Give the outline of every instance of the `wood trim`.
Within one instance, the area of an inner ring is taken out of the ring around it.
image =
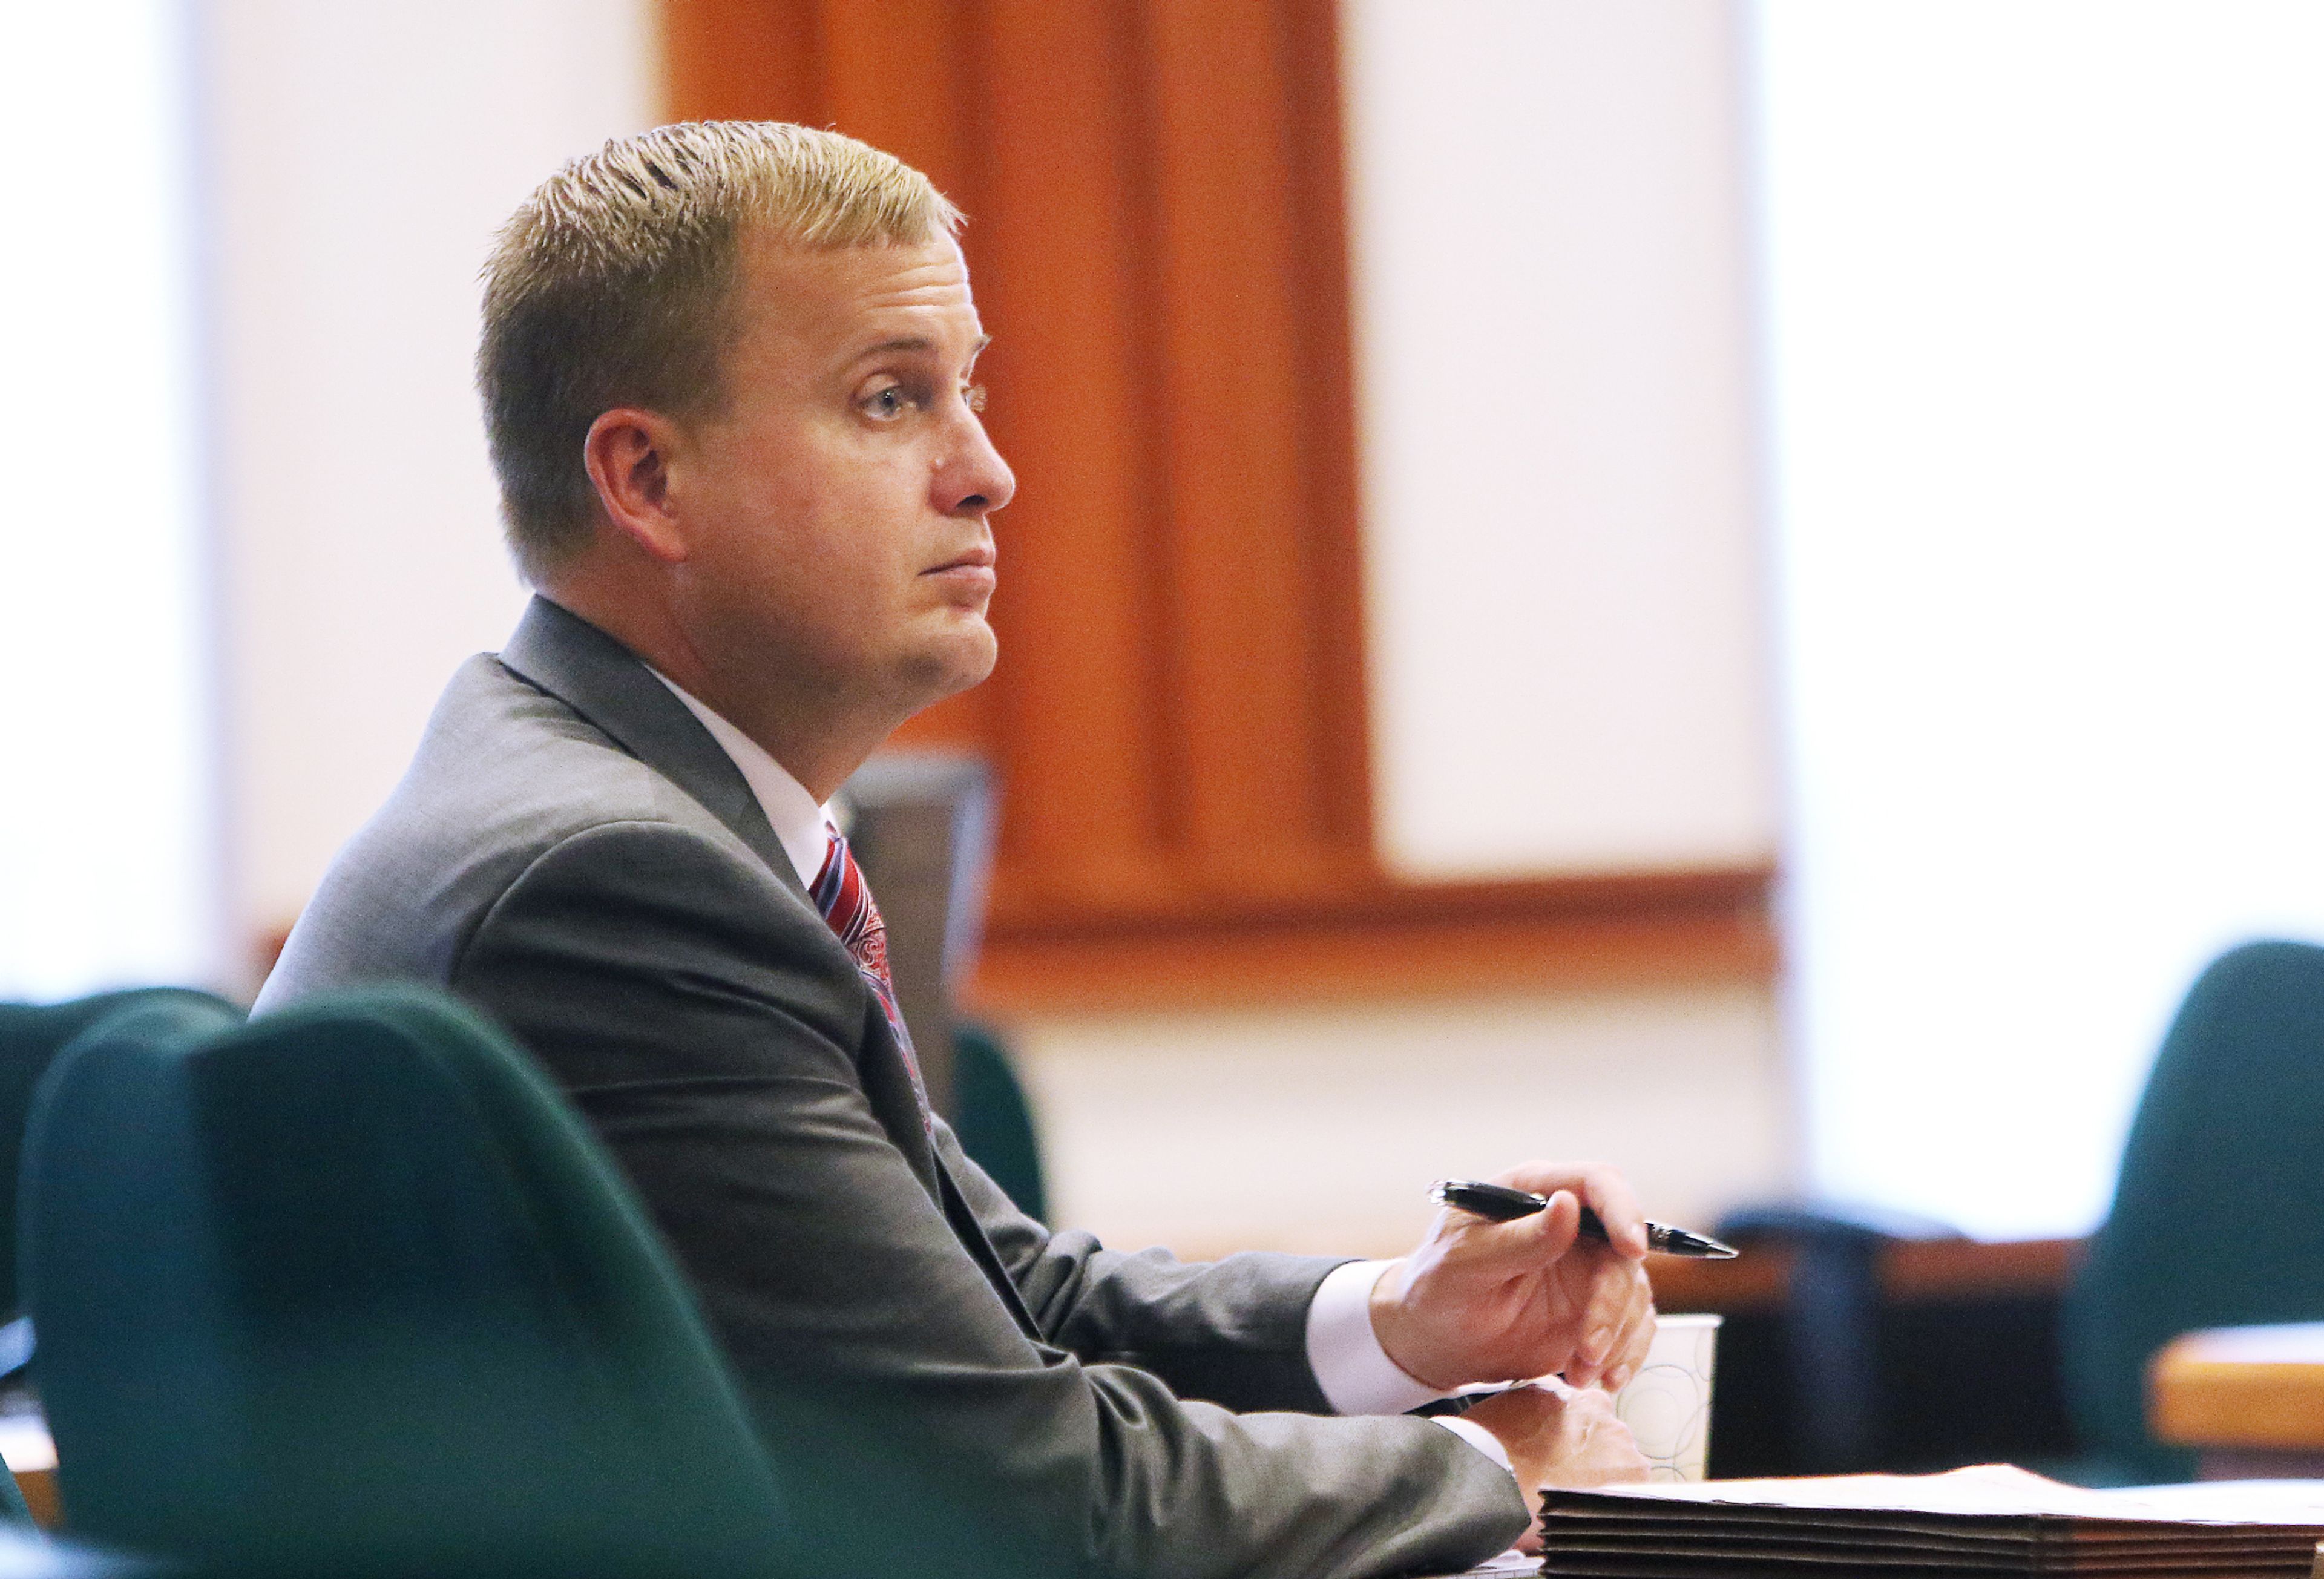
[[[2043,1296],[2061,1293],[2070,1283],[2088,1248],[2082,1238],[2002,1242],[1966,1240],[1901,1241],[1886,1247],[1879,1271],[1885,1297],[1897,1303],[1935,1303],[2017,1296]]]
[[[1472,884],[1381,885],[1300,903],[1052,916],[1038,912],[988,934],[963,996],[964,1011],[1003,1020],[1028,1014],[1137,1011],[1480,995],[1485,993],[1764,983],[1775,974],[1780,948],[1764,901],[1772,872],[1754,869]],[[263,981],[287,944],[287,923],[263,933],[254,950],[255,976]]]
[[[986,686],[993,732],[982,744],[1019,794],[1003,794],[996,896],[1040,893],[1046,902],[1071,910],[1086,896],[1140,892],[1164,882],[1183,819],[1165,769],[1172,707],[1176,595],[1157,547],[1172,535],[1170,478],[1155,388],[1163,328],[1154,312],[1155,180],[1139,13],[1131,5],[1060,6],[1048,0],[996,0],[990,5],[984,192],[967,236],[984,314],[998,337],[985,361],[993,439],[1019,472],[1019,494],[996,525],[1002,563],[992,617],[1002,648],[999,669]]]
[[[1877,1272],[1882,1302],[1891,1306],[1920,1306],[2011,1297],[2055,1297],[2066,1291],[2085,1251],[2084,1239],[2003,1242],[1965,1240],[1893,1242],[1881,1249]],[[1794,1259],[1785,1249],[1752,1250],[1732,1261],[1706,1261],[1668,1257],[1651,1257],[1648,1265],[1659,1308],[1672,1312],[1708,1311],[1732,1314],[1779,1310],[1787,1296]]]
[[[2154,1356],[2148,1371],[2149,1420],[2157,1438],[2179,1445],[2234,1449],[2316,1452],[2324,1449],[2324,1323],[2197,1332],[2176,1338]]]
[[[820,126],[832,119],[824,85],[827,77],[822,8],[815,5],[698,4],[674,0],[659,7],[659,38],[665,78],[665,102],[673,119],[742,118],[774,115]]]
[[[965,997],[975,1011],[1002,1017],[1030,1012],[1121,1011],[1458,995],[1559,989],[1766,982],[1775,971],[1777,946],[1763,899],[1772,873],[1756,869],[1487,883],[1405,885],[1386,882],[1230,907],[1194,905],[1059,917],[1036,911],[997,918]]]
[[[1318,632],[1339,630],[1358,593],[1358,566],[1325,550],[1351,536],[1351,521],[1327,518],[1326,500],[1352,512],[1352,449],[1303,442],[1313,416],[1347,408],[1348,319],[1303,319],[1300,283],[1314,285],[1322,258],[1333,277],[1344,277],[1344,237],[1313,233],[1317,214],[1337,211],[1342,175],[1300,156],[1299,87],[1313,75],[1330,82],[1331,14],[1300,0],[1148,0],[1145,21],[1154,108],[1148,134],[1158,150],[1153,296],[1162,331],[1158,393],[1171,520],[1159,549],[1174,593],[1170,757],[1157,764],[1176,782],[1181,800],[1180,874],[1208,893],[1242,894],[1262,882],[1299,892],[1370,863],[1370,822],[1350,822],[1333,785],[1345,744],[1330,737],[1354,719],[1315,700],[1361,694],[1361,673],[1342,672]]]
[[[1657,1309],[1673,1314],[1711,1313],[1735,1315],[1780,1310],[1788,1294],[1793,1259],[1783,1251],[1752,1251],[1729,1261],[1708,1261],[1665,1256],[1649,1256],[1646,1267]]]
[[[1375,831],[1369,688],[1356,390],[1338,0],[1292,6],[1286,16],[1285,94],[1291,130],[1289,202],[1303,245],[1290,263],[1289,300],[1298,334],[1307,416],[1298,426],[1311,504],[1305,537],[1315,572],[1316,595],[1306,614],[1314,642],[1313,705],[1317,713],[1323,821],[1340,838],[1371,851]]]

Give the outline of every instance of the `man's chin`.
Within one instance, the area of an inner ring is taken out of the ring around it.
[[[945,641],[925,654],[922,660],[913,666],[913,690],[919,697],[913,710],[917,711],[973,688],[990,676],[997,661],[998,645],[991,628],[980,618],[948,633]]]

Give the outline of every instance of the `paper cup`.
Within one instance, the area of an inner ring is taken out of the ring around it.
[[[1646,1361],[1633,1380],[1615,1396],[1616,1413],[1630,1428],[1639,1450],[1652,1464],[1649,1480],[1698,1482],[1705,1479],[1716,1336],[1722,1318],[1717,1315],[1662,1315]]]

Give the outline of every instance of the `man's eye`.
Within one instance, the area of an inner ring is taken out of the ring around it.
[[[915,403],[908,391],[900,385],[890,385],[873,393],[863,402],[863,410],[875,420],[883,421],[893,420],[906,415]]]
[[[963,398],[971,412],[982,413],[986,409],[987,394],[985,387],[980,384],[968,384],[963,389]]]

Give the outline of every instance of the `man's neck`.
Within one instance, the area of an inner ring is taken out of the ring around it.
[[[707,660],[684,627],[659,607],[598,595],[586,577],[574,577],[540,589],[541,596],[613,637],[673,684],[729,722],[766,752],[819,802],[826,801],[894,730],[899,719],[858,716],[844,707],[805,706],[754,676],[744,679]]]

